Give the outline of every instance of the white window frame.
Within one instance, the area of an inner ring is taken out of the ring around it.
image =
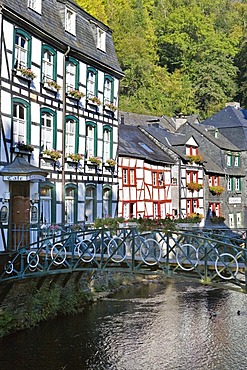
[[[71,187],[67,187],[65,191],[65,207],[66,219],[66,223],[71,224],[72,224],[75,222],[74,217],[75,199],[75,189]]]
[[[110,104],[111,102],[112,85],[112,81],[111,81],[107,78],[105,79],[104,88],[104,104]]]
[[[106,218],[111,216],[110,213],[110,207],[111,193],[111,189],[107,188],[104,188],[103,191],[103,218]]]
[[[28,41],[26,37],[22,35],[17,33],[15,36],[15,66],[17,69],[20,68],[25,68],[27,67],[28,49]],[[16,42],[17,40],[18,37],[18,42]]]
[[[76,13],[71,9],[67,7],[65,7],[65,30],[70,33],[74,35],[76,35]]]
[[[106,32],[100,28],[98,26],[97,29],[97,48],[104,52],[106,51]]]
[[[236,213],[236,227],[238,228],[242,227],[242,216],[241,212],[237,212],[239,213]]]
[[[230,212],[229,217],[229,224],[230,228],[233,228],[234,226],[234,214],[231,214]]]
[[[107,159],[110,159],[110,155],[111,141],[111,133],[109,129],[104,129],[103,136],[103,159],[104,163]]]
[[[90,157],[95,155],[94,150],[95,132],[95,127],[94,127],[91,125],[87,125],[86,128],[86,155],[88,160],[89,158]]]
[[[94,221],[94,213],[95,197],[95,189],[92,187],[88,187],[86,188],[85,197],[85,219],[86,223],[90,223]]]
[[[66,81],[67,93],[70,90],[75,88],[76,72],[76,65],[72,62],[70,60],[66,66]]]
[[[41,123],[41,146],[43,150],[52,148],[53,128],[53,117],[50,113],[46,112],[44,112],[43,114],[42,112]]]
[[[75,152],[75,137],[76,123],[73,119],[70,119],[66,120],[66,133],[65,142],[66,140],[65,150],[66,154],[70,154]]]
[[[87,86],[87,97],[89,98],[95,96],[96,77],[96,75],[93,71],[89,71],[88,73]]]
[[[235,191],[239,191],[237,192],[241,191],[241,179],[238,177],[236,177],[235,180]]]
[[[13,143],[22,142],[26,143],[26,138],[27,118],[27,111],[26,107],[22,104],[14,103],[13,122]],[[23,115],[19,113],[23,112]]]
[[[51,203],[52,199],[51,194],[51,189],[49,188],[44,187],[44,188],[41,187],[40,204],[40,222],[45,225],[50,225],[51,223]],[[45,194],[42,194],[42,190],[43,188]]]
[[[33,10],[40,14],[41,14],[42,8],[42,0],[28,0],[28,7]]]
[[[50,80],[53,80],[54,59],[54,55],[48,50],[44,50],[42,64],[42,70],[44,82],[46,82]]]

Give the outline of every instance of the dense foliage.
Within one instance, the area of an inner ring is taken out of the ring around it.
[[[246,65],[247,51],[247,30],[246,26],[247,12],[247,0],[114,0],[77,0],[78,4],[98,19],[109,25],[112,30],[116,49],[120,64],[125,74],[121,83],[120,100],[120,109],[143,114],[172,115],[179,113],[187,114],[198,113],[204,118],[224,107],[227,101],[239,101],[242,106],[247,106],[247,69]]]

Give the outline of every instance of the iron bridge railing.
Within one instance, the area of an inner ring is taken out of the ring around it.
[[[0,282],[44,275],[93,270],[112,270],[124,272],[155,274],[163,274],[170,277],[175,276],[196,278],[205,284],[223,283],[225,287],[237,289],[243,292],[247,292],[247,272],[246,267],[247,257],[246,238],[242,238],[242,230],[229,233],[223,230],[198,229],[170,231],[155,230],[148,232],[140,232],[135,228],[122,228],[115,232],[105,229],[94,229],[78,231],[63,231],[47,233],[40,236],[33,242],[10,253],[4,254],[6,261],[0,265]],[[33,235],[36,230],[32,229]]]

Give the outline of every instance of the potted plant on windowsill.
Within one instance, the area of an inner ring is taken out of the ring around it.
[[[190,163],[202,164],[203,163],[203,159],[201,155],[199,154],[195,155],[187,155],[186,157],[189,159]]]
[[[55,161],[56,161],[61,157],[61,153],[58,151],[54,149],[45,149],[42,154],[42,158],[49,158]]]
[[[98,157],[91,156],[90,158],[89,156],[88,162],[89,160],[90,164],[97,166],[99,166],[101,163],[101,159]]]
[[[100,99],[96,96],[92,96],[88,98],[88,102],[89,104],[93,104],[99,106],[101,105],[101,103]]]
[[[78,163],[83,157],[83,155],[76,153],[71,153],[67,155],[66,159],[68,162],[72,161],[70,162]]]
[[[13,147],[13,151],[17,153],[20,152],[29,153],[33,152],[34,148],[31,144],[25,144],[24,142],[20,142],[20,141],[14,144],[16,145]]]
[[[67,93],[69,97],[71,97],[75,99],[79,99],[78,100],[84,97],[85,95],[84,93],[76,89],[69,89]]]
[[[16,72],[17,74],[18,75],[25,78],[25,79],[32,80],[36,77],[36,75],[30,68],[22,67],[20,68],[18,68]]]
[[[221,195],[225,190],[225,188],[220,186],[209,186],[209,191],[214,195]]]
[[[204,185],[200,184],[194,182],[190,182],[192,183],[187,183],[187,186],[188,190],[193,191],[198,191],[202,189],[204,187],[202,186]]]
[[[225,221],[225,217],[221,216],[212,216],[210,219],[212,223],[217,223],[215,224],[222,223]]]
[[[109,110],[112,112],[114,112],[118,109],[117,108],[113,103],[106,103],[104,107],[104,109]]]
[[[44,88],[54,91],[56,91],[56,92],[60,90],[61,88],[61,86],[54,80],[48,80],[44,82]]]

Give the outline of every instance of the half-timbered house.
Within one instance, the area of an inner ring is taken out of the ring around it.
[[[36,237],[32,231],[18,234],[16,230],[33,229],[38,225],[66,224],[70,225],[80,222],[92,222],[96,217],[113,216],[117,215],[117,196],[118,184],[116,171],[108,163],[110,159],[116,160],[118,140],[118,99],[119,81],[123,75],[116,56],[110,29],[84,11],[72,0],[36,0],[1,0],[0,21],[1,25],[0,94],[0,120],[1,130],[0,169],[1,229],[0,250],[14,249]]]

